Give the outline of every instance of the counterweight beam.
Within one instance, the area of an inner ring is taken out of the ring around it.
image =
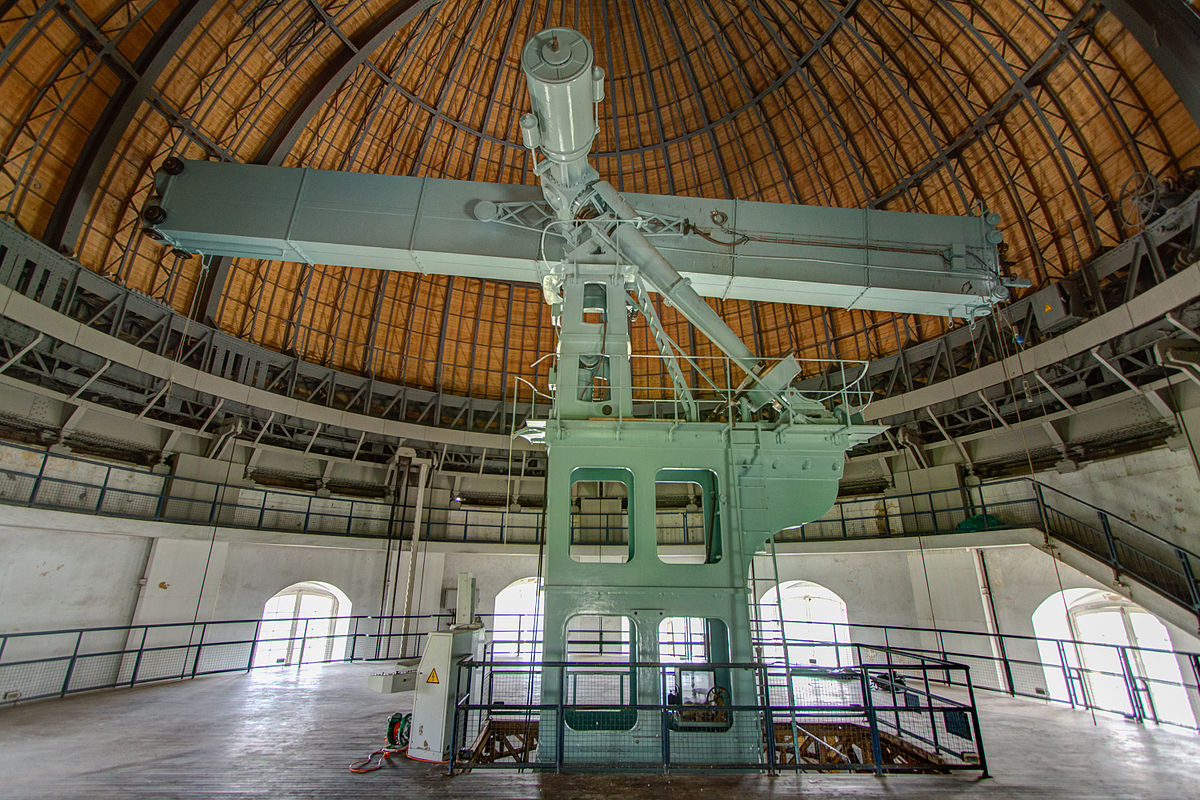
[[[158,196],[144,212],[147,228],[171,245],[191,252],[305,263],[363,267],[533,283],[546,274],[544,264],[563,258],[562,228],[542,222],[526,225],[481,213],[481,202],[546,206],[537,187],[185,160],[178,175],[159,171]],[[621,193],[644,217],[672,220],[673,225],[645,231],[656,247],[703,296],[962,317],[986,313],[991,304],[1007,296],[999,271],[997,216],[965,217]]]

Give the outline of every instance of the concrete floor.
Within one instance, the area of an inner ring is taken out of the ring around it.
[[[386,717],[409,696],[383,697],[365,689],[365,676],[378,669],[377,665],[355,664],[267,670],[77,696],[0,710],[0,797],[5,798],[294,798],[543,798],[677,797],[700,800],[704,797],[1071,798],[1200,798],[1200,737],[1104,717],[1094,727],[1089,714],[994,696],[982,698],[983,733],[993,778],[983,781],[969,775],[934,776],[788,775],[774,778],[758,775],[526,775],[480,771],[449,779],[440,768],[400,759],[371,774],[353,775],[345,767],[380,745]]]

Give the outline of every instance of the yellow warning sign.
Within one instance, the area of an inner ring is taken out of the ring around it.
[[[1047,303],[1044,308],[1044,313],[1048,313],[1052,311],[1052,307],[1051,305]]]
[[[429,684],[439,684],[440,682],[436,673],[436,669],[430,671],[431,672],[426,682]]]

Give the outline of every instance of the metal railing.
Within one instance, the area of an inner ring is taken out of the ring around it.
[[[782,627],[814,634],[811,640],[788,636],[790,663],[812,658],[822,663],[840,664],[849,643],[873,643],[968,665],[976,688],[1011,696],[1042,700],[1075,708],[1115,714],[1140,722],[1148,722],[1200,732],[1200,653],[1077,640],[960,630],[847,623],[817,623],[786,619]],[[770,618],[763,621],[756,642],[766,653],[781,652],[780,623]]]
[[[101,689],[271,667],[365,660],[385,660],[420,654],[426,633],[448,624],[448,615],[409,616],[409,633],[404,632],[404,617],[357,616],[271,620],[232,620],[79,628],[0,634],[0,703],[12,703]],[[783,628],[789,632],[787,664],[802,672],[815,664],[830,669],[854,666],[854,645],[896,649],[969,667],[975,688],[1125,716],[1135,720],[1200,731],[1200,653],[1023,635],[915,627],[785,620]],[[540,657],[540,626],[531,614],[481,615],[492,631],[491,660],[526,675]],[[761,622],[755,642],[770,661],[781,655],[780,624],[770,617],[772,606],[763,606],[767,619]],[[603,658],[605,646],[613,645],[612,632],[579,630],[571,632],[571,647]],[[692,657],[686,641],[663,642],[663,653]],[[627,685],[617,693],[621,704],[631,695]]]
[[[1116,577],[1127,575],[1200,617],[1200,555],[1135,523],[1032,478],[1018,478],[959,488],[862,499],[839,500],[824,518],[777,534],[776,542],[926,536],[1023,528],[1035,528],[1111,567]]]
[[[775,773],[792,770],[898,772],[973,770],[988,774],[969,667],[947,660],[891,648],[851,644],[853,665],[837,670],[790,670],[780,663],[723,663],[543,661],[523,665],[486,658],[461,665],[455,679],[459,695],[451,743],[450,771],[475,768],[630,771],[694,769],[757,769]],[[623,676],[642,688],[619,694],[613,691],[613,676]],[[558,688],[543,703],[542,686],[549,682]],[[740,687],[741,698],[730,694],[730,687]]]
[[[193,479],[5,442],[0,448],[0,502],[115,517],[277,531],[384,538],[396,535],[415,518],[415,505],[341,496],[323,498],[311,493]],[[777,542],[982,532],[1025,527],[1035,527],[1111,567],[1117,576],[1128,575],[1200,617],[1200,555],[1121,517],[1031,478],[1016,478],[961,488],[838,501],[824,518],[777,534]],[[539,544],[544,529],[541,510],[518,511],[429,506],[424,513],[422,539],[441,542]],[[572,514],[572,543],[601,545],[628,542],[625,512]],[[664,546],[704,544],[701,516],[671,508],[658,511],[659,540]]]
[[[0,453],[9,456],[0,463],[0,502],[12,505],[80,512],[101,516],[287,532],[383,538],[400,535],[400,526],[408,527],[415,517],[415,505],[343,496],[321,497],[313,493],[234,484],[168,475],[155,471],[5,442],[0,447]],[[542,510],[513,511],[506,508],[487,509],[425,505],[421,534],[425,541],[521,544],[538,544],[543,531]],[[665,544],[696,544],[704,542],[704,529],[698,515],[667,509],[659,512],[661,534]],[[616,538],[621,515],[573,513],[576,544],[604,544]]]
[[[367,660],[385,660],[421,654],[426,634],[443,626],[449,615],[397,616],[360,616],[310,617],[263,620],[229,620],[81,628],[0,634],[0,705],[96,690],[263,668]]]
[[[675,383],[654,383],[657,379],[669,380],[671,369],[662,354],[634,354],[630,356],[631,380],[630,389],[634,418],[683,422],[687,417],[689,408],[694,409],[701,419],[720,420],[732,425],[739,415],[739,403],[746,392],[760,385],[760,377],[750,376],[728,356],[687,356],[681,349],[672,360],[686,384],[691,398],[681,398]],[[816,412],[828,416],[836,409],[845,409],[849,413],[861,413],[872,401],[874,394],[865,383],[868,361],[849,359],[805,358],[761,358],[760,376],[781,362],[793,360],[799,369],[799,377],[810,379],[833,375],[829,388],[794,390],[804,406],[784,410],[783,414],[795,414],[797,418]],[[559,419],[559,408],[554,402],[557,392],[549,387],[543,389],[524,379],[520,379],[532,402],[543,400],[551,404],[550,417]],[[613,389],[602,379],[584,388],[580,399],[602,402],[610,400]],[[558,365],[555,357],[550,353],[555,370]]]
[[[969,666],[974,686],[983,690],[1124,716],[1130,719],[1200,731],[1200,652],[1174,651],[1153,648],[1026,635],[905,626],[785,620],[782,629],[788,632],[788,657],[783,657],[780,623],[774,618],[774,604],[763,604],[754,643],[768,659],[782,660],[801,671],[814,664],[831,670],[854,665],[852,649],[856,644],[893,648]],[[493,630],[492,653],[512,653],[510,664],[536,659],[540,653],[540,626],[531,615],[483,615]],[[569,633],[572,646],[585,649],[603,641],[582,630]],[[702,640],[659,642],[665,653],[673,647],[688,655],[687,645],[702,647]]]

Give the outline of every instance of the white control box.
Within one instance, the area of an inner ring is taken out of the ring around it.
[[[423,655],[417,671],[408,757],[416,760],[441,763],[449,759],[455,707],[462,695],[457,685],[460,660],[470,657],[482,658],[483,626],[476,624],[428,634]]]

